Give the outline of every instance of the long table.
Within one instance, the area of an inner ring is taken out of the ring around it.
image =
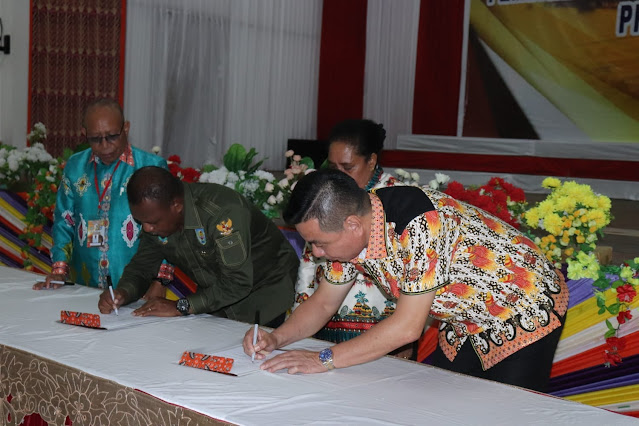
[[[252,425],[287,424],[462,424],[548,424],[611,425],[638,424],[635,419],[589,406],[497,383],[456,374],[425,365],[388,357],[364,365],[313,375],[290,375],[285,372],[271,373],[259,371],[243,376],[235,377],[179,366],[178,361],[184,350],[205,347],[214,352],[238,345],[250,325],[206,315],[170,319],[119,330],[101,330],[65,325],[58,322],[61,309],[97,313],[98,291],[80,286],[68,286],[56,291],[32,291],[34,275],[21,270],[1,267],[0,275],[0,424],[17,425],[27,415],[37,413],[50,424],[63,424],[67,417],[76,425],[111,424],[183,425],[232,424]],[[296,346],[312,349],[325,347],[326,343],[307,338]]]

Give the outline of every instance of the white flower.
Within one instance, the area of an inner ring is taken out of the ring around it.
[[[437,180],[434,179],[429,181],[429,187],[432,189],[437,190],[439,187],[439,182],[438,184]]]
[[[277,200],[275,196],[271,195],[267,200],[267,203],[271,205],[275,205],[277,202]]]
[[[283,201],[283,194],[282,192],[278,192],[277,196],[276,197],[276,201],[279,203]]]
[[[398,176],[403,177],[408,177],[408,173],[402,169],[395,169],[395,172]]]
[[[252,196],[259,188],[259,181],[255,179],[251,179],[251,180],[244,181],[242,187],[243,188],[245,193],[244,195],[248,197]]]
[[[228,172],[227,179],[227,184],[234,184],[239,180],[239,176],[234,172]],[[232,185],[231,186],[232,188]]]
[[[34,126],[34,129],[39,132],[46,136],[46,128],[44,124],[40,122],[36,122]]]
[[[269,193],[273,192],[274,188],[274,185],[270,182],[266,184],[264,190],[268,193]]]
[[[55,177],[51,175],[47,175],[46,177],[45,175],[45,179],[49,182],[53,182],[51,183],[55,182],[56,178]]]
[[[199,181],[207,183],[214,183],[224,185],[226,181],[227,177],[229,173],[225,167],[220,167],[222,168],[207,173],[203,173],[200,177]]]
[[[275,180],[275,176],[271,173],[263,170],[256,170],[253,175],[260,179],[266,180],[269,182],[271,182]]]
[[[435,173],[435,178],[438,183],[443,184],[444,184],[450,181],[450,177],[448,175],[441,173]]]
[[[285,152],[285,157],[288,158],[293,156],[294,155],[294,151],[293,150],[289,150]]]
[[[289,181],[286,177],[278,182],[278,186],[281,188],[285,188],[289,186]]]
[[[416,183],[419,182],[420,178],[419,174],[415,172],[414,172],[410,174],[411,177]]]
[[[152,151],[154,154],[159,155],[161,153],[161,149],[160,147],[156,145],[157,146],[153,146]]]

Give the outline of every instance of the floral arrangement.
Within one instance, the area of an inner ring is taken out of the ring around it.
[[[593,286],[600,316],[606,313],[616,316],[616,326],[609,319],[605,321],[607,328],[605,335],[607,348],[604,352],[605,366],[617,366],[622,360],[620,352],[625,348],[625,341],[623,337],[618,337],[621,326],[633,318],[631,311],[633,303],[637,297],[637,291],[639,284],[639,256],[618,266],[606,265],[599,268],[597,279],[593,281]],[[607,294],[614,289],[614,299],[609,304]]]
[[[485,185],[478,187],[465,187],[460,183],[456,181],[450,182],[444,192],[449,195],[458,200],[463,201],[480,208],[503,220],[515,228],[519,229],[522,223],[523,215],[527,207],[525,199],[525,194],[523,190],[505,181],[501,178],[493,177]]]
[[[428,184],[431,189],[438,190],[444,186],[450,181],[450,177],[448,175],[441,173],[435,173],[435,178],[429,181],[429,184]]]
[[[233,189],[245,196],[252,203],[260,208],[265,215],[271,218],[278,217],[287,204],[294,186],[301,176],[313,169],[313,163],[310,158],[297,155],[292,151],[288,151],[284,154],[290,162],[289,166],[284,172],[284,177],[278,181],[273,173],[259,169],[264,160],[254,161],[258,154],[253,147],[248,151],[240,144],[233,144],[223,158],[223,166],[206,165],[200,170],[180,167],[181,161],[178,156],[169,156],[169,170],[176,176],[185,181],[192,182],[203,182],[216,183]]]
[[[188,183],[198,182],[201,175],[200,171],[192,167],[188,167],[184,168],[181,167],[182,159],[177,155],[171,155],[167,160],[167,164],[170,172],[175,176]]]
[[[402,169],[395,169],[395,173],[397,176],[397,180],[407,185],[412,186],[419,186],[420,177],[418,173],[414,172],[411,173]]]
[[[27,136],[28,145],[30,146],[36,143],[43,143],[47,136],[47,131],[45,126],[42,122],[38,122],[34,124],[34,125],[31,131]]]
[[[611,219],[610,209],[612,204],[608,197],[595,194],[589,186],[572,181],[562,182],[555,178],[546,178],[542,183],[543,187],[552,190],[547,198],[529,210],[525,212],[525,219],[528,226],[533,229],[540,229],[546,231],[547,235],[540,238],[536,237],[535,242],[551,261],[559,268],[564,258],[568,264],[568,278],[572,279],[585,278],[598,278],[599,265],[594,254],[595,244],[599,236],[603,236],[603,228],[609,224]]]
[[[18,149],[12,146],[0,144],[0,180],[7,185],[13,185],[20,182],[30,185],[33,177],[38,170],[49,165],[54,159],[45,149],[42,143],[36,142],[32,146],[22,149]]]

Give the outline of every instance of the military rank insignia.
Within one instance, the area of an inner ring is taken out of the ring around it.
[[[204,230],[204,228],[198,228],[194,230],[196,231],[195,232],[198,240],[201,245],[206,245],[206,236]],[[218,224],[218,228],[219,230],[219,226]]]
[[[233,232],[232,223],[232,222],[230,218],[229,218],[225,221],[223,221],[219,223],[216,227],[218,231],[220,231],[221,234],[225,236],[229,235]]]

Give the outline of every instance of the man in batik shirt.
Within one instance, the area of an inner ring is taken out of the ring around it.
[[[128,139],[130,123],[124,119],[122,109],[116,101],[108,99],[100,99],[88,105],[83,116],[83,135],[91,148],[72,155],[67,162],[57,196],[52,233],[53,245],[51,252],[53,268],[45,283],[37,284],[33,288],[51,287],[56,288],[61,286],[50,282],[69,280],[92,287],[106,288],[110,279],[115,288],[125,267],[137,250],[140,227],[131,216],[126,191],[128,180],[135,170],[148,165],[167,167],[165,159],[130,146]]]
[[[546,386],[568,303],[568,292],[562,276],[531,241],[515,229],[486,212],[436,191],[414,187],[397,187],[380,189],[368,195],[349,177],[338,171],[325,170],[312,173],[298,182],[284,216],[313,247],[314,255],[328,258],[322,283],[314,294],[296,310],[282,326],[270,333],[260,331],[257,345],[253,345],[250,331],[244,338],[245,353],[257,352],[257,358],[262,359],[266,353],[313,334],[339,306],[359,271],[371,277],[388,298],[398,300],[395,313],[362,335],[319,352],[289,351],[263,363],[262,368],[272,371],[285,368],[291,373],[321,372],[371,361],[420,336],[428,315],[440,320],[439,347],[434,356],[436,365],[450,370],[542,391]]]

